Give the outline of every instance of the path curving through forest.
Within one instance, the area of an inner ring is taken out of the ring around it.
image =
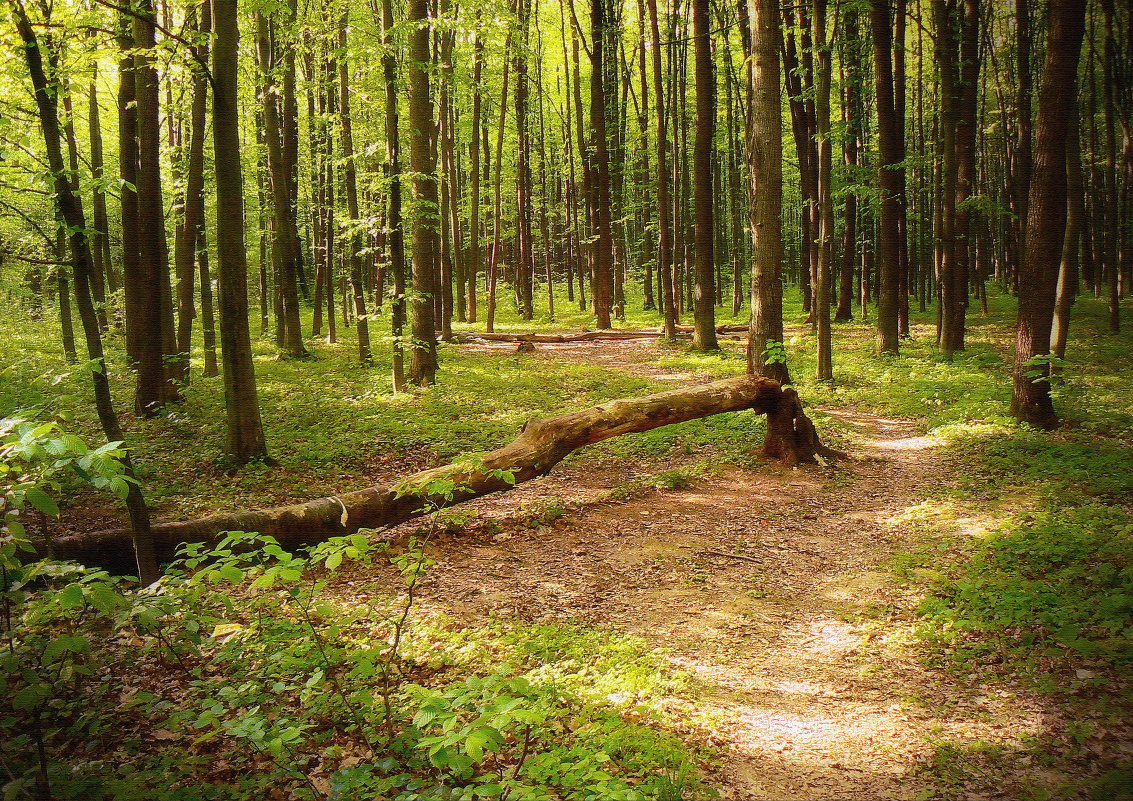
[[[771,464],[752,470],[729,466],[686,489],[660,490],[617,502],[608,493],[636,472],[659,471],[678,464],[631,465],[617,460],[569,464],[506,495],[471,503],[479,516],[497,521],[493,534],[445,538],[436,543],[438,563],[422,588],[422,601],[460,620],[480,620],[494,611],[528,621],[578,621],[637,634],[665,650],[673,667],[692,674],[696,699],[672,699],[687,737],[718,746],[723,757],[708,776],[726,799],[915,799],[930,789],[923,767],[942,741],[1016,743],[1042,732],[1050,714],[1042,700],[1019,689],[968,683],[948,671],[927,669],[917,657],[908,612],[917,599],[886,567],[887,560],[922,543],[917,514],[950,468],[937,443],[910,423],[847,409],[823,409],[856,433],[850,461],[834,467],[790,470]],[[646,366],[645,352],[607,343],[568,346],[543,358],[592,359],[601,348],[604,364],[638,372]],[[572,511],[537,528],[514,521],[516,508],[549,499],[571,504]],[[974,510],[967,524],[976,532],[989,522]],[[700,380],[698,376],[680,375],[677,382]]]

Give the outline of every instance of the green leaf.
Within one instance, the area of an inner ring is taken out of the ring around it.
[[[56,502],[39,487],[33,487],[25,490],[25,498],[34,508],[43,513],[52,516],[57,517],[60,513]]]
[[[328,556],[325,562],[325,565],[328,570],[333,570],[338,567],[339,567],[343,560],[343,552],[336,552]]]

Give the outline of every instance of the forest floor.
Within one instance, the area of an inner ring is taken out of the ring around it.
[[[470,624],[497,614],[533,623],[568,622],[637,634],[665,652],[672,669],[690,673],[694,690],[673,717],[689,736],[719,749],[720,759],[709,770],[708,780],[728,799],[914,799],[958,792],[965,798],[1036,797],[1076,780],[1074,764],[1038,765],[1030,752],[1038,739],[1066,728],[1066,708],[1006,677],[931,668],[920,658],[911,626],[912,610],[923,595],[892,565],[926,545],[921,521],[937,489],[955,476],[956,461],[915,423],[845,407],[824,409],[850,437],[849,458],[835,465],[786,470],[772,463],[755,468],[724,467],[646,494],[619,492],[636,476],[663,474],[679,462],[618,459],[576,461],[509,493],[470,504],[481,524],[433,543],[437,563],[421,590],[422,602]],[[706,376],[657,368],[663,354],[652,341],[540,345],[533,359],[583,361],[679,384],[703,382]],[[996,504],[952,511],[949,527],[967,538],[985,535],[1000,516]],[[965,770],[956,787],[940,788],[942,753],[946,761],[996,764]],[[1107,732],[1105,748],[1133,749],[1133,730]],[[511,356],[515,345],[467,346],[470,350]]]

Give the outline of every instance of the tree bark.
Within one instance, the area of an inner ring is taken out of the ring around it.
[[[1034,169],[1029,196],[1024,258],[1020,266],[1019,299],[1013,379],[1012,413],[1019,420],[1047,430],[1058,424],[1050,392],[1049,367],[1050,338],[1057,279],[1065,229],[1067,192],[1066,148],[1071,114],[1076,112],[1077,69],[1084,30],[1085,8],[1078,0],[1050,0],[1050,24],[1046,59],[1039,96],[1034,153]]]
[[[237,0],[212,0],[214,43],[212,58],[213,88],[213,143],[217,198],[215,239],[217,248],[220,334],[227,428],[226,452],[241,464],[257,458],[268,458],[261,420],[252,354],[248,315],[247,260],[245,248],[243,182],[240,147],[237,49],[238,45]]]
[[[429,75],[435,65],[430,45],[431,31],[427,0],[408,0],[407,21],[409,28],[408,106],[410,123],[410,158],[413,175],[413,238],[412,269],[414,296],[412,302],[412,335],[411,360],[408,381],[423,387],[434,384],[438,367],[434,331],[433,299],[437,292],[437,282],[439,247],[437,224],[439,208],[439,199],[436,175],[436,154],[435,127]]]
[[[403,339],[406,316],[405,292],[406,288],[405,269],[404,234],[402,219],[402,186],[398,105],[397,66],[393,40],[394,21],[391,0],[382,0],[382,41],[383,47],[382,64],[385,107],[384,112],[384,129],[386,153],[386,176],[389,183],[386,216],[388,258],[393,282],[393,296],[391,301],[392,365],[392,384],[395,393],[405,391],[404,347]]]
[[[719,349],[715,334],[714,219],[713,140],[715,132],[716,92],[710,33],[711,23],[711,0],[693,0],[693,35],[695,42],[696,125],[694,145],[695,260],[696,276],[693,347],[703,351]]]

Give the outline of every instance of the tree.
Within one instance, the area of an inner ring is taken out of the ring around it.
[[[693,18],[695,49],[696,125],[694,152],[696,279],[693,346],[700,350],[715,350],[719,347],[716,339],[715,322],[716,287],[714,281],[714,231],[713,140],[715,133],[716,93],[710,34],[711,20],[711,0],[693,0]]]
[[[422,387],[436,383],[437,362],[435,324],[432,299],[437,291],[438,249],[439,198],[436,176],[436,145],[430,82],[430,73],[436,68],[430,43],[431,31],[426,0],[408,0],[407,21],[409,28],[408,105],[410,128],[410,158],[413,180],[412,230],[413,234],[412,269],[413,296],[412,301],[412,334],[411,361],[408,380]]]
[[[1035,132],[1033,172],[1028,201],[1028,215],[1023,255],[1019,271],[1019,300],[1013,380],[1012,413],[1019,420],[1043,428],[1053,428],[1058,422],[1050,392],[1050,337],[1063,239],[1066,230],[1067,180],[1067,141],[1076,107],[1066,99],[1076,97],[1078,63],[1085,26],[1085,7],[1075,0],[1051,0],[1046,58],[1041,83]]]
[[[213,28],[215,34],[212,58],[213,90],[213,150],[216,175],[217,214],[215,239],[218,259],[220,339],[228,437],[225,451],[239,463],[268,458],[260,414],[248,321],[247,266],[244,231],[243,179],[240,152],[237,49],[238,45],[237,0],[212,0]]]
[[[749,165],[749,178],[747,194],[753,258],[751,281],[752,311],[748,349],[748,371],[786,384],[790,382],[784,347],[781,273],[783,257],[782,190],[782,128],[780,62],[782,42],[778,4],[775,0],[756,0],[751,5],[750,34],[746,27],[748,17],[744,8],[740,17],[746,38],[750,38],[747,81],[748,127],[746,138],[746,152]]]

